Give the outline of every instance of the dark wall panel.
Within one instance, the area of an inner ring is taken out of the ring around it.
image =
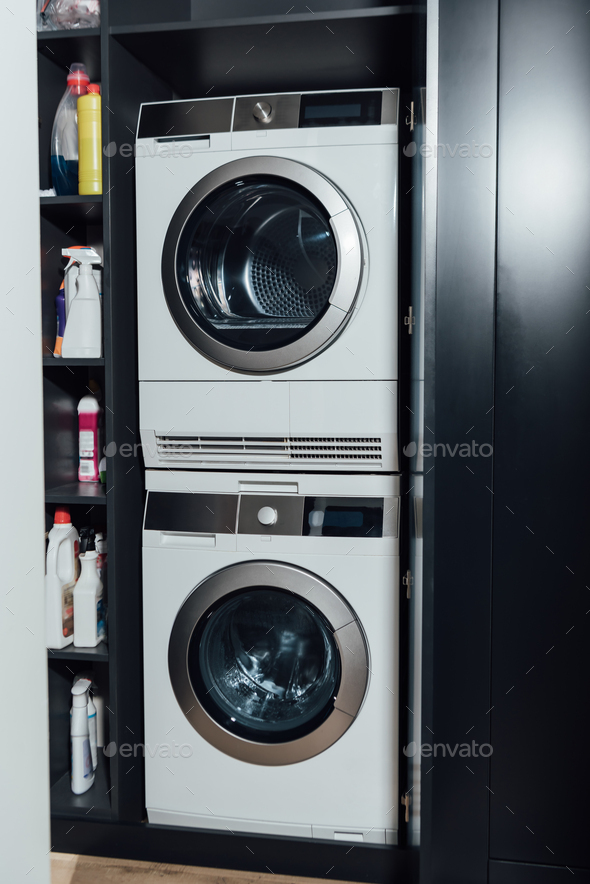
[[[492,778],[490,853],[491,857],[574,867],[590,867],[586,790],[590,775],[590,760],[587,750],[587,687],[590,677],[589,531],[590,471],[585,453],[590,439],[590,249],[590,169],[586,147],[590,139],[590,17],[582,0],[501,0],[497,346],[493,619]],[[562,108],[567,109],[563,126],[558,122]]]
[[[488,0],[440,0],[439,83],[437,266],[435,308],[434,373],[427,376],[425,442],[449,445],[456,455],[438,448],[436,457],[425,458],[425,530],[435,538],[432,547],[425,534],[424,634],[425,644],[423,740],[435,744],[488,743],[489,739],[490,633],[492,476],[491,456],[460,457],[455,446],[473,442],[475,451],[492,442],[493,366],[495,277],[497,46],[497,4]],[[481,756],[445,755],[440,748],[436,758],[422,760],[423,808],[423,853],[420,880],[458,884],[484,884],[487,880],[488,838],[488,760]],[[427,296],[426,311],[432,324],[433,307]],[[425,175],[437,174],[427,159]],[[427,331],[427,353],[431,346]]]

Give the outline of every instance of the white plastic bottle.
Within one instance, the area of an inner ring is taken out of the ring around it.
[[[74,621],[75,625],[74,642],[75,647],[95,647],[105,638],[105,610],[103,600],[103,585],[97,573],[97,555],[94,538],[94,528],[82,529],[82,536],[80,546],[81,573],[73,593],[74,607]]]
[[[73,592],[79,572],[79,534],[72,524],[68,507],[57,506],[55,512],[54,525],[49,533],[46,566],[45,588],[46,630],[45,640],[48,648],[61,649],[72,643],[74,636],[74,627]]]
[[[88,710],[88,680],[82,679],[72,686],[71,745],[71,789],[74,794],[81,794],[85,792],[93,785],[95,777],[92,762],[92,756],[89,735]]]
[[[100,358],[102,354],[102,311],[100,295],[92,265],[101,263],[101,258],[94,249],[87,247],[69,249],[62,249],[62,255],[70,258],[80,265],[76,282],[76,294],[71,300],[66,298],[66,323],[62,346],[62,358]],[[69,310],[67,304],[69,300]]]
[[[97,717],[97,709],[93,697],[93,693],[95,686],[90,673],[79,673],[74,679],[74,684],[82,681],[86,682],[88,692],[87,713],[88,717],[89,735],[93,770],[97,769],[98,748],[97,733],[98,718]],[[72,715],[72,709],[69,714]]]

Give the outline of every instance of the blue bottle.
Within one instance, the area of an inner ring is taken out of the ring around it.
[[[51,144],[51,161],[52,183],[57,195],[78,195],[78,143],[77,100],[79,96],[86,94],[89,79],[84,64],[72,64],[67,79],[67,87],[58,107],[53,126]]]

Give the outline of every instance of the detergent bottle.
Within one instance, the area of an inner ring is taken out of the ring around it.
[[[70,301],[66,296],[66,323],[62,346],[62,357],[67,358],[100,358],[102,354],[102,311],[100,295],[92,265],[101,263],[101,258],[95,250],[89,247],[77,247],[69,249],[62,249],[62,255],[72,259],[66,268],[66,275],[72,261],[77,263],[79,267],[76,283],[76,294]]]
[[[72,643],[74,638],[73,601],[73,592],[79,573],[79,536],[71,521],[69,509],[63,506],[57,506],[55,512],[53,529],[49,532],[45,579],[46,641],[47,648],[60,649]]]
[[[54,120],[51,139],[51,165],[53,186],[57,195],[73,195],[78,194],[78,132],[77,103],[78,97],[86,94],[89,77],[83,64],[72,64],[67,79],[67,87],[58,107]]]

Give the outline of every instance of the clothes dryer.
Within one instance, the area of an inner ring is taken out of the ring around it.
[[[396,471],[398,467],[397,442],[398,315],[397,274],[398,90],[386,89],[212,98],[141,105],[136,148],[140,423],[147,466],[184,468],[231,465],[293,469]]]

